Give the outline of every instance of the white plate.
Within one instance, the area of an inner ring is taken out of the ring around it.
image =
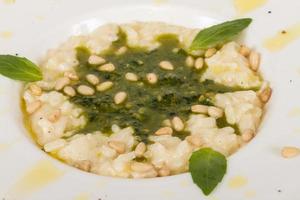
[[[300,63],[299,59],[300,35],[300,1],[292,0],[287,1],[277,0],[237,0],[233,1],[225,0],[154,0],[88,0],[84,1],[64,0],[29,0],[25,1],[17,0],[0,0],[0,54],[16,53],[37,61],[50,47],[54,47],[64,40],[70,35],[84,33],[93,30],[96,26],[109,22],[121,22],[137,20],[162,21],[192,27],[201,27],[237,17],[248,16],[255,20],[245,35],[245,42],[263,54],[262,71],[267,80],[270,80],[274,93],[258,135],[251,143],[229,158],[228,171],[223,181],[209,197],[204,197],[199,189],[193,184],[189,174],[183,174],[171,177],[142,180],[133,180],[104,177],[86,173],[70,167],[50,157],[41,151],[29,137],[22,123],[22,117],[19,104],[20,100],[19,92],[20,84],[0,76],[0,199],[61,200],[95,200],[99,199],[104,200],[163,200],[167,199],[178,200],[184,199],[235,200],[247,199],[260,200],[295,200],[300,199],[298,183],[300,179],[300,157],[287,160],[280,157],[280,149],[286,145],[300,146]],[[266,41],[278,34],[279,37],[266,45]],[[281,34],[281,30],[286,30],[287,34]]]

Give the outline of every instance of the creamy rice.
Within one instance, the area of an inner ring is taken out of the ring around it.
[[[36,137],[37,143],[42,146],[44,151],[52,154],[67,163],[80,169],[101,175],[131,178],[146,178],[171,175],[188,171],[188,161],[193,151],[206,147],[210,147],[228,156],[235,152],[247,143],[256,135],[264,110],[264,103],[260,98],[261,92],[269,86],[261,78],[259,74],[250,68],[248,58],[240,53],[241,46],[235,42],[227,43],[213,55],[205,59],[206,67],[200,81],[211,80],[224,86],[240,88],[240,91],[213,94],[211,98],[213,105],[198,107],[196,112],[191,112],[187,120],[183,122],[184,131],[189,134],[183,138],[170,134],[150,134],[145,149],[142,143],[136,148],[140,142],[133,127],[121,127],[117,124],[112,125],[110,133],[98,131],[77,133],[89,123],[85,115],[85,110],[70,100],[75,94],[88,92],[92,95],[113,86],[108,83],[97,87],[92,84],[100,81],[94,78],[88,83],[89,91],[76,89],[73,83],[77,82],[78,76],[76,68],[80,63],[76,56],[76,48],[83,46],[89,50],[92,55],[101,55],[109,49],[113,43],[119,39],[119,30],[127,35],[127,47],[119,50],[117,54],[125,54],[128,48],[140,48],[149,53],[159,48],[161,44],[156,38],[161,35],[172,34],[177,36],[180,48],[187,52],[193,59],[204,56],[204,51],[189,52],[189,46],[199,30],[153,22],[121,24],[122,25],[110,24],[100,27],[88,35],[74,36],[57,48],[49,51],[41,63],[44,76],[43,80],[35,83],[31,83],[25,86],[23,97],[26,109],[25,114]],[[219,127],[217,121],[223,115],[230,126]],[[133,83],[139,79],[131,74],[127,76]],[[89,61],[96,63],[103,63],[99,58],[95,57]],[[114,102],[124,102],[128,97],[120,95],[120,99]],[[41,93],[34,92],[34,85],[42,89]],[[153,81],[156,77],[146,75]],[[190,59],[188,65],[193,64],[194,60]],[[166,121],[166,127],[170,126],[170,122]],[[178,129],[182,129],[179,124]]]

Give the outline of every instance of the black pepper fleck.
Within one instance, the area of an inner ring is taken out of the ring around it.
[[[280,189],[278,189],[277,192],[280,193],[283,191]]]
[[[287,32],[284,30],[281,31],[282,34],[286,34]]]
[[[273,13],[271,12],[273,11],[268,11],[269,14]]]

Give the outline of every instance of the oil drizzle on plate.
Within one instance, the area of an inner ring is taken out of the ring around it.
[[[248,181],[246,177],[240,176],[236,176],[234,177],[229,180],[229,185],[228,183],[229,188],[234,189],[236,189],[242,187],[246,185]]]
[[[47,160],[43,160],[39,161],[33,166],[25,172],[23,176],[12,188],[9,193],[10,194],[14,196],[18,196],[20,199],[35,192],[53,182],[61,177],[64,173],[54,165],[51,161]]]
[[[180,187],[186,187],[190,186],[190,182],[186,180],[184,180],[180,182]]]
[[[274,52],[274,51],[278,51],[282,49],[300,37],[300,23],[297,24],[292,26],[286,29],[280,31],[274,36],[265,40],[264,45],[267,49]]]
[[[168,189],[164,189],[166,190],[161,191],[161,195],[167,198],[171,198],[169,199],[174,198],[175,194],[172,190]]]
[[[168,0],[153,0],[156,5],[159,5],[164,4],[168,2]]]
[[[73,199],[75,200],[89,200],[90,199],[90,195],[87,193],[82,193],[80,194]]]
[[[1,32],[0,33],[0,38],[4,39],[8,39],[12,38],[13,34],[12,32],[8,31],[3,31]]]
[[[3,143],[4,144],[0,144],[0,152],[4,151],[11,145],[7,144]]]
[[[1,1],[5,4],[13,4],[17,1],[15,0],[3,0]]]
[[[256,192],[253,190],[248,190],[244,193],[246,198],[254,198],[256,196]]]
[[[208,200],[218,200],[220,199],[214,196],[210,196],[209,195]]]
[[[289,111],[288,116],[291,117],[299,117],[300,115],[300,108],[298,107],[297,107],[293,108],[293,109]]]
[[[41,15],[37,15],[36,17],[35,15],[35,19],[40,22],[45,20],[45,17]]]
[[[240,14],[244,14],[252,11],[264,5],[267,1],[268,0],[234,0],[235,7],[239,15]]]
[[[5,143],[0,143],[0,153],[8,149],[21,140],[18,138],[15,139],[9,142]],[[0,111],[1,113],[1,109]]]

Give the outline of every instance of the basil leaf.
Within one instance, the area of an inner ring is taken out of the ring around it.
[[[209,195],[214,189],[222,179],[226,172],[227,168],[227,162],[225,156],[220,153],[215,151],[210,148],[203,148],[193,153],[189,161],[189,170],[191,174],[194,183],[198,185],[201,189],[205,195]]]
[[[232,20],[234,21],[229,21],[216,25],[210,27],[202,30],[199,32],[193,41],[191,45],[190,50],[207,49],[229,41],[232,39],[249,25],[252,21],[252,19],[248,18],[241,18],[243,19]]]
[[[0,74],[12,79],[17,80],[28,82],[32,82],[42,80],[42,74],[38,66],[37,66],[32,62],[29,60],[25,58],[9,55],[0,55]]]

